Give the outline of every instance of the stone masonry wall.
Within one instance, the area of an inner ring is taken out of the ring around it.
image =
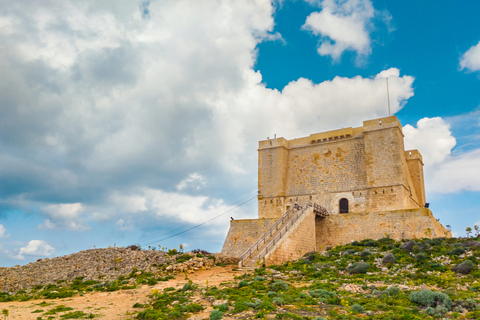
[[[349,200],[349,208],[352,213],[418,208],[423,206],[423,171],[419,164],[407,163],[401,125],[396,116],[366,121],[362,127],[342,129],[309,135],[311,136],[290,140],[279,138],[259,142],[259,195],[258,200],[259,218],[279,218],[292,204],[304,199],[318,203],[330,210],[338,211],[338,202],[343,196]],[[412,150],[415,157],[421,157],[417,150]],[[410,168],[415,169],[413,173],[408,172]]]
[[[431,211],[426,208],[417,208],[384,212],[362,213],[355,213],[332,215],[324,219],[317,219],[315,223],[316,227],[317,250],[322,251],[329,247],[361,240],[369,238],[372,239],[379,239],[386,236],[396,239],[406,239],[430,237],[451,237],[451,233],[442,226],[434,217]]]
[[[232,220],[230,223],[230,228],[220,254],[232,257],[238,257],[242,254],[275,223],[276,219],[246,219],[244,220]]]
[[[299,258],[308,252],[316,250],[315,231],[313,227],[315,223],[315,216],[313,209],[309,209],[305,214],[301,216],[299,220],[295,222],[291,229],[283,238],[283,239],[275,249],[266,257],[265,262],[266,265],[279,264]]]

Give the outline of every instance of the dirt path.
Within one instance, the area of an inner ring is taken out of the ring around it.
[[[145,286],[132,290],[109,292],[88,293],[83,296],[77,296],[70,298],[50,300],[34,300],[23,302],[4,302],[0,303],[0,310],[6,309],[10,312],[8,319],[36,320],[40,315],[44,320],[47,316],[42,316],[43,312],[50,310],[59,305],[63,305],[75,309],[71,311],[82,311],[88,314],[92,313],[98,315],[98,318],[104,320],[118,320],[133,319],[132,313],[139,310],[132,307],[135,303],[146,304],[149,300],[148,296],[152,289],[157,289],[162,290],[167,287],[180,288],[190,280],[195,284],[202,286],[206,286],[207,279],[209,286],[218,285],[224,282],[234,281],[234,276],[241,275],[245,271],[233,271],[234,266],[228,266],[226,267],[214,267],[209,270],[202,270],[188,275],[188,279],[186,279],[184,274],[178,274],[175,279],[164,282],[160,282],[154,286]],[[44,301],[52,304],[48,306],[39,306]],[[41,312],[31,313],[36,310],[44,310]],[[205,312],[200,315],[196,315],[197,318],[202,317]]]

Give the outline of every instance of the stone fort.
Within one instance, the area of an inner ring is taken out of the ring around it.
[[[451,237],[451,232],[436,220],[426,204],[422,157],[418,150],[405,150],[401,125],[397,117],[391,116],[372,120],[364,121],[362,127],[352,127],[312,134],[307,137],[289,140],[278,138],[260,141],[258,151],[258,219],[232,220],[222,251],[223,255],[240,258],[241,265],[282,263],[297,258],[310,251],[322,251],[329,247],[358,240],[388,237],[399,239],[434,237]]]

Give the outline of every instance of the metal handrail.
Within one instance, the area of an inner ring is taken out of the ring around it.
[[[290,225],[291,225],[305,212],[307,208],[312,206],[311,202],[306,202],[304,206],[302,205],[295,204],[279,219],[250,247],[240,256],[239,264],[243,266],[243,262],[247,257],[251,257],[252,253],[256,250],[258,250],[261,243],[266,243],[267,236],[273,236],[273,230],[278,231],[278,226],[284,223],[285,220],[289,218],[290,213],[295,209],[300,210],[292,219],[288,220],[284,228],[280,230],[276,236],[272,239],[258,255],[259,258],[263,252],[267,250],[272,243],[274,245],[276,240],[282,238],[282,231],[285,235],[284,229],[286,231]]]
[[[255,248],[258,250],[258,247],[263,240],[264,244],[267,236],[272,234],[273,229],[278,229],[278,225],[281,223],[283,224],[284,221],[290,214],[294,209],[298,209],[299,205],[296,204],[293,206],[278,219],[261,237],[252,244],[240,257],[241,260],[244,260],[247,255],[251,255]]]

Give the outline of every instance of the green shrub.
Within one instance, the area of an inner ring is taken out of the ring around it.
[[[368,249],[364,249],[360,254],[360,256],[364,258],[370,256],[371,254],[371,253]]]
[[[358,274],[362,273],[362,274],[366,273],[370,266],[368,263],[364,262],[357,262],[347,267],[347,272],[350,274]]]
[[[360,244],[367,247],[373,247],[377,245],[377,242],[375,240],[369,239],[365,239],[361,241],[360,240]]]
[[[364,309],[361,305],[357,304],[355,304],[350,307],[350,311],[352,311],[354,313],[364,313]]]
[[[382,262],[384,264],[391,264],[395,263],[396,260],[394,254],[392,253],[388,253],[383,257]]]
[[[183,254],[178,257],[176,257],[176,263],[181,263],[189,260],[194,257],[190,256],[192,255],[187,254]]]
[[[247,281],[243,280],[238,283],[238,287],[241,288],[249,285],[249,283]]]
[[[426,290],[416,291],[412,292],[409,297],[410,301],[426,307],[434,307],[438,305],[442,305],[449,309],[451,308],[452,302],[448,296],[444,293],[428,290],[430,289],[424,289]]]
[[[342,256],[349,255],[356,253],[356,250],[354,249],[349,249],[345,250],[343,253],[342,251]]]
[[[470,260],[466,260],[461,263],[453,267],[452,266],[452,271],[455,271],[456,273],[467,274],[475,267],[474,263]]]
[[[446,307],[442,306],[438,306],[435,310],[435,314],[437,317],[441,317],[445,316],[448,312],[448,309]]]
[[[223,318],[223,313],[221,311],[217,310],[213,310],[210,314],[209,319],[212,320],[219,320]]]
[[[176,249],[168,249],[167,255],[169,256],[173,256],[179,253],[178,252]]]
[[[427,258],[425,254],[426,253],[421,252],[415,255],[415,260],[418,262],[422,262],[426,260]]]
[[[218,306],[218,310],[222,312],[224,312],[228,311],[229,308],[228,303],[223,303],[225,304],[221,304]]]
[[[283,306],[285,302],[285,300],[279,297],[276,297],[275,299],[274,297],[272,301],[274,305]]]
[[[478,303],[474,300],[469,298],[470,299],[466,299],[465,302],[464,307],[468,309],[469,310],[477,310],[479,307]]]
[[[193,281],[190,281],[184,285],[182,289],[182,291],[186,291],[193,290],[195,289],[195,285],[191,282]]]
[[[405,251],[412,252],[413,250],[413,248],[416,244],[417,243],[413,240],[411,240],[407,242],[402,244],[400,247],[400,249],[407,250]]]
[[[457,256],[462,254],[465,253],[465,249],[462,247],[457,247],[455,248],[448,253],[448,254],[452,255],[456,255]]]
[[[390,296],[396,296],[400,293],[400,289],[396,286],[392,286],[390,287],[385,290],[384,289],[384,293]]]
[[[268,297],[272,297],[277,295],[277,293],[273,291],[269,291],[267,294]]]
[[[425,311],[427,315],[434,316],[435,314],[435,308],[429,307],[427,307]]]
[[[271,290],[276,292],[281,291],[287,291],[289,290],[289,286],[288,285],[285,281],[281,280],[275,280],[270,286]]]
[[[201,311],[205,309],[202,305],[194,303],[193,303],[186,305],[183,309],[184,312],[188,312],[193,313]]]
[[[313,290],[310,290],[309,293],[312,297],[318,298],[322,298],[326,299],[330,298],[337,297],[337,295],[335,292],[331,292],[327,290],[323,289],[317,289]]]

